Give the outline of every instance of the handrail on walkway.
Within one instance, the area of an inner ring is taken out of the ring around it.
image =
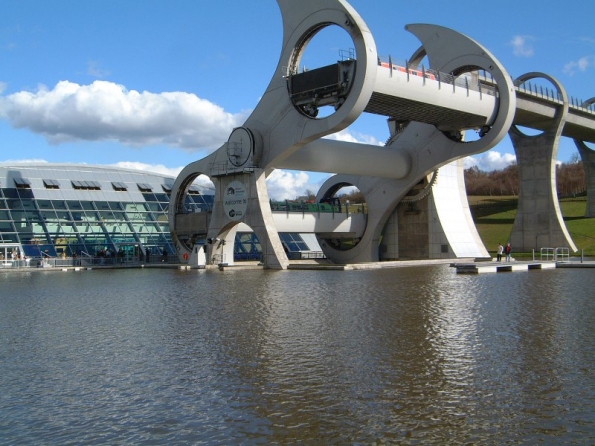
[[[149,264],[175,264],[179,263],[177,256],[168,256],[167,260],[158,256],[148,262],[144,259],[142,260],[138,257],[129,257],[125,258],[111,257],[110,258],[89,256],[81,256],[79,257],[68,257],[64,258],[54,257],[35,257],[17,260],[4,261],[0,263],[0,269],[25,269],[48,268],[56,267],[61,268],[107,266],[129,267]]]
[[[555,248],[545,247],[540,248],[540,260],[543,261],[568,262],[570,258],[568,253],[570,252],[568,247],[559,247]]]
[[[555,249],[555,258],[556,262],[568,262],[570,258],[569,255],[569,248],[565,247],[559,247]]]
[[[543,261],[553,261],[555,258],[554,248],[544,247],[543,246],[540,250],[540,260]]]

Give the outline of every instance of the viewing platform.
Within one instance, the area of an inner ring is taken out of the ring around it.
[[[468,274],[491,273],[535,270],[546,269],[553,269],[557,267],[557,262],[553,261],[534,261],[526,262],[522,261],[502,262],[490,261],[492,262],[464,263],[455,263],[450,265],[456,269],[457,274]]]
[[[595,268],[595,261],[523,261],[503,262],[489,261],[487,262],[459,263],[453,263],[450,265],[456,269],[457,274],[471,274],[508,272],[519,271],[538,270],[560,268]]]
[[[557,248],[551,248],[545,247],[540,249],[539,256],[540,260],[536,260],[536,254],[534,251],[532,260],[522,260],[518,261],[512,257],[510,261],[497,261],[495,258],[490,261],[481,261],[453,263],[449,266],[456,268],[457,274],[471,274],[536,270],[560,268],[595,268],[595,261],[591,260],[586,261],[582,253],[580,258],[571,258],[569,249],[565,247]]]

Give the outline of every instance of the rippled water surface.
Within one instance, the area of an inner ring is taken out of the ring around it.
[[[340,272],[235,270],[216,271],[126,270],[0,274],[0,444],[317,444],[395,444],[594,444],[595,434],[595,269],[570,269],[460,276],[446,265],[365,271]]]

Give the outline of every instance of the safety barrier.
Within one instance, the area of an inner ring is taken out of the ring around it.
[[[568,262],[570,257],[569,256],[569,248],[565,247],[552,248],[546,247],[540,248],[540,260],[543,261]]]
[[[553,248],[546,248],[542,247],[540,250],[540,260],[543,261],[554,261],[555,259],[555,249]]]
[[[569,260],[569,248],[565,247],[560,247],[555,249],[555,261],[558,262],[568,262]]]
[[[134,266],[148,264],[172,264],[179,263],[177,256],[170,256],[166,259],[161,256],[153,256],[148,263],[143,257],[142,261],[139,257],[110,258],[94,257],[88,257],[84,256],[73,258],[69,257],[65,258],[52,257],[40,258],[39,257],[16,260],[7,260],[0,262],[0,269],[16,269],[39,268],[59,268],[108,266],[115,267]]]

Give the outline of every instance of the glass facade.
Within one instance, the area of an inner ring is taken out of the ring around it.
[[[280,232],[279,236],[285,251],[289,259],[292,260],[307,258],[322,258],[323,254],[313,234],[308,243],[303,238],[308,236],[306,234],[291,232]],[[261,260],[262,254],[262,249],[259,240],[255,233],[239,232],[236,235],[234,249],[234,260]],[[313,251],[310,246],[316,247]]]
[[[141,256],[148,252],[156,256],[175,253],[168,224],[169,193],[175,179],[161,175],[121,169],[74,165],[30,164],[0,165],[0,261],[15,258],[94,256],[119,253],[129,258]],[[208,211],[212,207],[213,195],[198,185],[193,185],[187,196],[185,206],[195,211]]]
[[[284,247],[285,247],[286,251],[292,252],[305,251],[309,251],[310,249],[303,239],[301,235],[297,233],[280,233],[280,238]]]
[[[261,255],[262,251],[260,243],[255,233],[242,233],[238,232],[235,237],[234,254],[234,260],[261,260]]]

